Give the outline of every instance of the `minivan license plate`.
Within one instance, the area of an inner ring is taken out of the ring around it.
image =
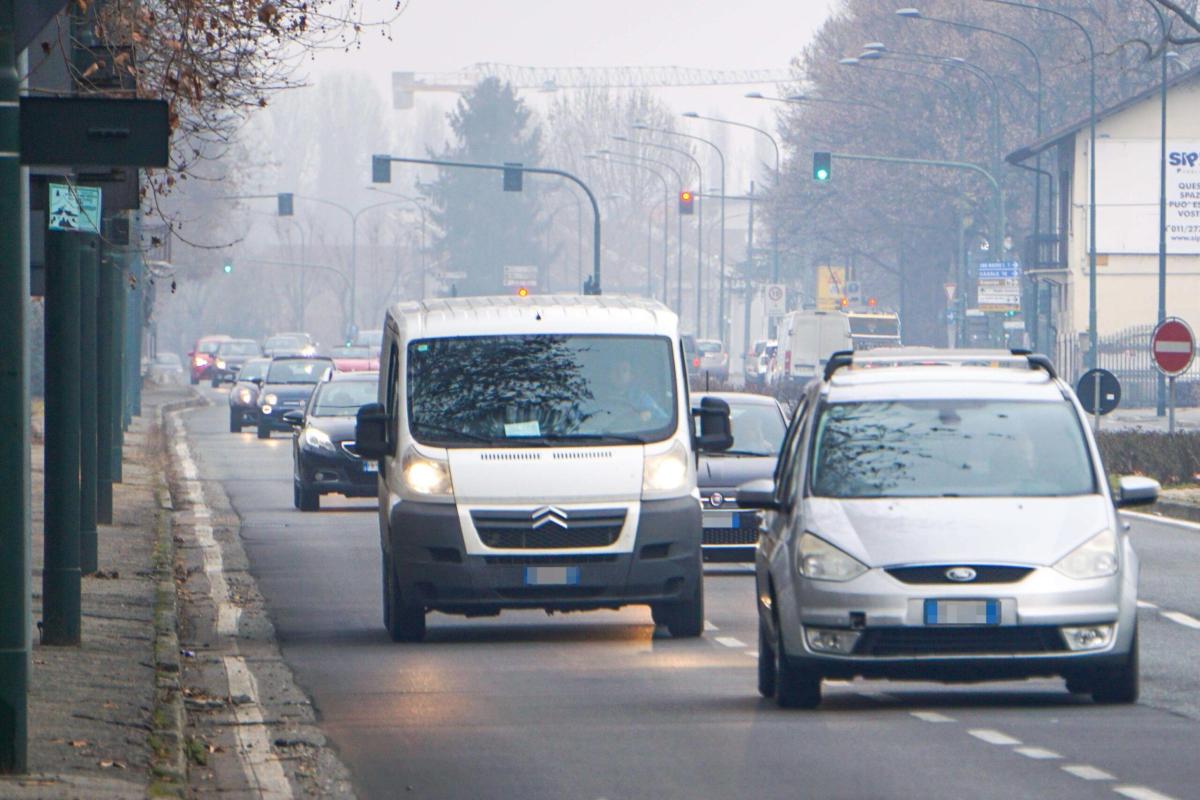
[[[1000,625],[1000,605],[998,600],[942,600],[926,599],[924,603],[924,620],[926,625]]]
[[[580,581],[580,567],[525,567],[525,584],[530,586],[553,585],[577,585]]]

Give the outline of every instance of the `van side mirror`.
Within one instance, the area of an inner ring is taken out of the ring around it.
[[[736,493],[737,503],[740,508],[767,510],[780,510],[780,505],[776,499],[776,488],[773,479],[764,478],[751,481],[739,486]]]
[[[734,444],[731,428],[729,404],[724,400],[713,397],[703,397],[699,410],[693,410],[693,415],[698,417],[700,422],[700,433],[695,442],[697,450],[703,452],[719,452],[727,450]]]
[[[370,403],[360,407],[356,416],[355,450],[362,458],[370,460],[379,460],[391,454],[387,438],[387,429],[390,419],[384,406],[378,403]]]
[[[1136,476],[1124,476],[1119,478],[1117,496],[1114,504],[1119,508],[1152,504],[1157,501],[1160,488],[1160,484],[1153,479]]]

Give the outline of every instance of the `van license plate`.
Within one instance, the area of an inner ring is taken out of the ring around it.
[[[1000,625],[1000,605],[998,600],[940,600],[926,599],[924,603],[924,620],[926,625]]]
[[[577,585],[580,581],[580,567],[525,567],[525,585],[535,586],[548,585]]]

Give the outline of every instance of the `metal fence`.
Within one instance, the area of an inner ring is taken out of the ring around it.
[[[1129,327],[1110,336],[1100,338],[1098,345],[1098,358],[1099,366],[1113,373],[1121,384],[1121,408],[1147,408],[1156,406],[1156,389],[1159,372],[1153,361],[1151,350],[1151,339],[1155,325],[1148,324]],[[1086,349],[1080,346],[1077,336],[1064,335],[1058,338],[1053,358],[1062,376],[1076,383],[1084,371]],[[1189,370],[1177,378],[1176,401],[1179,406],[1200,406],[1200,368],[1195,362]]]

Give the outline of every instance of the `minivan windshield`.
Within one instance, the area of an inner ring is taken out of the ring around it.
[[[410,431],[419,441],[447,446],[478,446],[482,442],[512,446],[662,440],[675,431],[678,403],[670,339],[656,336],[544,334],[460,337],[417,340],[408,344],[407,393]]]
[[[959,497],[1022,496],[1035,497],[1081,495],[1096,492],[1096,483],[1084,437],[1073,407],[1066,401],[1046,402],[940,399],[930,400],[833,403],[821,409],[814,438],[810,491],[814,496],[840,498]]]

